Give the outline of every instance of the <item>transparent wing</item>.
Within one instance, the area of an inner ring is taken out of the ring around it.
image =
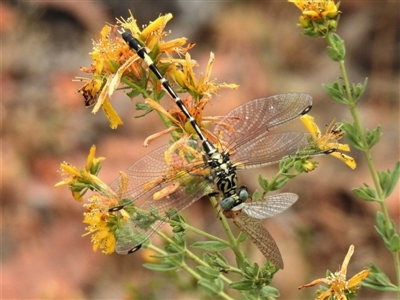
[[[120,205],[116,207],[115,211],[123,208],[129,217],[128,221],[117,234],[116,252],[120,254],[130,253],[148,239],[150,235],[176,213],[189,206],[203,196],[209,194],[212,190],[206,178],[210,171],[204,164],[202,155],[199,151],[197,142],[188,140],[176,143],[172,146],[166,145],[159,148],[138,160],[126,171],[121,174],[110,186],[113,191],[120,201]]]
[[[305,113],[311,109],[312,103],[312,98],[309,94],[295,93],[289,93],[276,95],[266,98],[255,99],[237,107],[228,113],[217,125],[214,131],[215,135],[219,137],[228,144],[230,149],[238,149],[242,145],[246,144],[254,140],[264,133],[269,131],[284,123],[294,119],[300,115]]]
[[[284,267],[283,261],[280,252],[276,243],[273,238],[268,231],[264,228],[259,220],[249,217],[245,215],[241,215],[241,216],[233,218],[232,220],[235,225],[250,238],[250,240],[254,243],[264,256],[267,259],[274,265],[282,270]]]
[[[171,182],[190,180],[191,176],[204,177],[208,169],[205,168],[202,156],[197,149],[191,148],[193,153],[197,153],[197,157],[195,156],[188,159],[181,153],[179,156],[176,151],[187,151],[188,147],[194,147],[195,142],[190,140],[177,145],[171,151],[171,145],[165,145],[151,152],[137,161],[112,183],[109,186],[120,199],[122,203],[126,203],[126,200],[136,201],[142,197],[148,195],[153,195],[161,191],[171,184]],[[136,204],[141,206],[141,203]]]
[[[292,157],[292,158],[308,156],[315,156],[325,154],[328,149],[320,149],[314,141],[309,133],[301,132],[285,132],[283,133],[263,135],[255,140],[243,145],[237,149],[234,149],[231,155],[232,162],[237,165],[238,169],[246,169],[260,167],[276,163],[286,157]],[[331,149],[337,149],[339,143],[335,140],[331,139],[330,141]]]
[[[129,211],[129,219],[118,235],[115,251],[120,254],[126,254],[131,253],[133,249],[138,249],[138,246],[145,242],[157,229],[164,225],[166,221],[174,216],[174,215],[192,204],[203,196],[209,194],[212,190],[207,181],[200,177],[192,177],[190,182],[185,186],[174,187],[174,182],[169,185],[163,185],[167,192],[160,199],[154,200],[154,195],[147,195],[143,202],[142,199],[138,200],[143,203],[138,208],[134,208],[133,211]],[[173,187],[173,191],[167,190],[171,186]]]
[[[297,201],[298,195],[291,193],[279,193],[281,194],[272,195],[265,198],[261,200],[252,202],[246,202],[243,211],[249,216],[256,219],[264,219],[275,215],[280,213],[288,208]]]

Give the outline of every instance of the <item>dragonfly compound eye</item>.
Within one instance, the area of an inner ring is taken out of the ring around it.
[[[222,199],[220,203],[221,208],[224,210],[228,210],[232,209],[233,205],[234,207],[235,201],[232,197],[227,197],[223,199]]]
[[[246,201],[249,197],[249,196],[248,192],[246,188],[244,188],[240,190],[238,194],[239,198],[242,202]]]

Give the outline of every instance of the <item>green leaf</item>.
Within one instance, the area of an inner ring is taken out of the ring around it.
[[[381,172],[378,173],[380,181],[380,184],[385,195],[385,198],[389,196],[393,191],[396,186],[399,179],[400,173],[400,161],[398,161],[395,166],[393,171]]]
[[[197,284],[198,284],[199,288],[206,292],[207,293],[212,296],[216,296],[221,292],[223,288],[223,284],[221,280],[220,279],[210,280],[204,279],[200,279]]]
[[[145,116],[154,110],[147,104],[143,102],[136,102],[135,107],[136,105],[136,110],[145,110],[145,112],[141,115],[135,116],[135,118],[140,118]]]
[[[180,268],[181,267],[176,265],[170,264],[156,264],[146,263],[142,266],[150,270],[164,272],[168,271],[172,271],[176,270]]]
[[[241,295],[241,300],[252,300],[257,299],[257,298],[251,290],[250,292],[244,291],[246,292],[242,292]]]
[[[168,209],[165,213],[167,217],[168,218],[169,218],[173,221],[183,223],[187,223],[185,219],[182,215],[177,212],[176,208],[170,208],[172,209]]]
[[[346,134],[346,137],[349,141],[352,146],[357,149],[362,151],[365,150],[366,150],[360,138],[360,134],[357,129],[354,125],[347,122],[343,122],[342,125],[342,130],[344,130]]]
[[[229,264],[227,264],[226,260],[224,260],[220,258],[216,258],[214,261],[214,265],[219,267],[220,268],[225,269],[229,268]]]
[[[258,275],[259,269],[259,265],[256,263],[255,263],[251,265],[246,268],[247,272],[246,272],[247,274],[253,276],[251,277],[256,277]]]
[[[277,179],[274,183],[271,189],[271,191],[274,191],[279,189],[283,187],[289,180],[289,178],[287,177],[283,177],[278,179]]]
[[[203,258],[202,256],[203,261],[209,265],[213,265],[212,264],[216,256],[210,253],[205,252],[204,254],[203,252]]]
[[[368,81],[368,78],[366,78],[363,84],[359,83],[357,85],[353,85],[352,94],[353,98],[355,102],[358,102],[361,97],[364,93],[366,89]]]
[[[205,262],[212,267],[215,267],[224,270],[229,269],[230,267],[226,260],[219,252],[215,252],[215,255],[210,253],[205,253],[203,254],[203,258],[204,262]]]
[[[379,199],[377,198],[375,190],[367,186],[364,187],[351,189],[353,190],[351,191],[357,196],[362,199],[369,201],[374,201],[379,202]]]
[[[225,268],[229,267],[229,265],[225,257],[219,252],[215,252],[216,259],[216,263],[217,262],[219,267]]]
[[[375,226],[375,228],[380,236],[381,236],[383,240],[386,247],[387,248],[392,252],[399,252],[400,250],[400,238],[399,234],[394,231],[395,225],[395,224],[391,219],[391,225],[388,230],[387,228],[386,230],[386,220],[384,215],[382,212],[378,211],[376,215],[376,222],[377,226]]]
[[[196,268],[198,272],[203,278],[211,280],[218,278],[220,274],[220,271],[216,269],[210,267],[202,266],[201,266],[196,267]]]
[[[358,136],[358,132],[355,126],[352,126],[354,125],[348,122],[344,121],[340,124],[342,124],[341,128],[344,132],[345,130],[346,135],[353,136]]]
[[[295,161],[295,159],[289,155],[290,156],[286,156],[280,160],[279,165],[279,169],[284,171],[285,172],[286,172],[292,168]]]
[[[382,134],[382,127],[380,126],[379,125],[376,129],[369,131],[366,132],[366,138],[368,149],[370,149],[379,142],[380,138]]]
[[[397,291],[397,287],[393,284],[390,281],[387,275],[382,272],[378,267],[373,264],[371,264],[369,268],[371,269],[369,276],[363,280],[361,284],[366,287],[376,290],[383,291],[389,291],[393,292]]]
[[[341,82],[336,82],[332,83],[328,83],[322,84],[323,87],[329,96],[336,101],[343,104],[348,104],[348,100],[346,97],[345,91],[342,84],[339,83]]]
[[[253,285],[253,281],[251,280],[243,280],[241,281],[233,282],[229,285],[230,287],[231,288],[239,290],[250,290],[254,288]]]
[[[229,248],[229,245],[226,244],[218,241],[202,241],[198,242],[196,242],[190,246],[194,248],[199,248],[208,251],[221,251]]]
[[[268,180],[264,179],[261,175],[259,175],[258,180],[258,182],[261,188],[263,188],[264,191],[269,191],[269,184]]]
[[[289,179],[295,178],[297,175],[298,174],[291,174],[283,173],[282,176],[284,176]]]
[[[395,253],[400,251],[400,237],[396,232],[390,239],[388,243],[387,247],[391,252],[395,252]]]
[[[184,234],[174,234],[172,238],[173,241],[179,246],[183,248],[185,247],[186,241],[184,237],[185,237]]]
[[[165,96],[166,92],[165,90],[161,90],[158,95],[157,100],[159,101],[160,100]]]
[[[386,229],[385,224],[385,219],[384,215],[381,211],[377,211],[375,220],[376,220],[378,234],[379,233],[384,235]]]
[[[261,200],[260,199],[262,194],[257,190],[255,190],[252,196],[253,201]]]
[[[275,288],[270,286],[264,286],[260,291],[260,295],[261,299],[266,299],[271,300],[276,298],[280,296],[280,295],[279,291]]]
[[[237,238],[237,242],[240,243],[244,242],[247,238],[247,236],[248,235],[244,234],[241,230]]]
[[[174,225],[172,229],[172,232],[175,233],[181,233],[185,231],[185,228],[179,225]]]
[[[168,253],[173,254],[178,254],[176,253],[180,254],[182,253],[184,249],[181,247],[177,245],[173,244],[169,244],[164,247],[164,248]]]
[[[132,99],[141,94],[142,94],[142,91],[141,90],[133,89],[133,90],[127,93],[127,96]]]
[[[159,52],[159,43],[155,43],[153,47],[150,51],[151,52],[148,52],[149,57],[154,61],[155,61]],[[163,74],[165,73],[163,72],[161,73]],[[159,71],[161,72],[161,70]]]
[[[345,47],[344,42],[338,35],[334,33],[331,33],[326,36],[329,45],[327,48],[327,52],[329,57],[334,61],[338,62],[344,59],[346,54],[346,50]]]

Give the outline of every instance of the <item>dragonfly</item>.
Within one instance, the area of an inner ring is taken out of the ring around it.
[[[271,217],[282,212],[288,208],[298,200],[298,195],[291,193],[282,193],[274,195],[268,196],[256,201],[249,201],[249,198],[239,203],[235,204],[234,198],[225,198],[220,202],[220,206],[223,211],[224,216],[232,220],[232,221],[257,247],[264,256],[268,258],[270,262],[278,268],[283,269],[284,265],[278,246],[271,235],[266,228],[262,225],[261,220]],[[241,194],[247,195],[248,193],[246,187],[242,187]]]
[[[332,141],[333,148],[321,150],[312,141],[310,134],[302,132],[287,132],[271,134],[273,129],[308,112],[312,106],[312,96],[302,93],[288,93],[252,100],[237,107],[222,118],[214,128],[214,133],[221,141],[220,145],[214,145],[205,137],[195,120],[155,65],[140,42],[129,33],[121,29],[121,36],[147,65],[160,81],[163,87],[186,116],[201,142],[191,140],[179,141],[175,144],[162,146],[140,159],[110,185],[115,197],[120,198],[120,204],[110,209],[109,213],[124,210],[129,214],[129,219],[117,234],[116,253],[127,254],[137,251],[146,240],[159,228],[176,214],[204,196],[210,195],[217,191],[221,194],[222,203],[233,201],[232,207],[224,211],[233,211],[249,198],[247,192],[238,186],[237,171],[264,166],[279,162],[285,156],[312,156],[335,151],[337,142]],[[268,253],[276,253],[276,245],[271,236],[265,248],[272,247],[270,252],[262,251],[266,258],[280,265],[276,259],[269,257]],[[256,225],[249,221],[244,222],[237,217],[233,218],[236,225],[246,229]],[[275,247],[269,246],[271,238]]]

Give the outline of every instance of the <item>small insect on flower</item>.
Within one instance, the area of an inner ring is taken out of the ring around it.
[[[83,82],[86,82],[85,85],[80,88],[77,92],[83,95],[85,104],[86,107],[90,107],[95,105],[97,102],[100,93],[99,92],[102,86],[102,80],[93,78],[94,79],[84,78],[80,78],[80,77],[76,79]]]
[[[325,135],[322,135],[320,130],[316,124],[313,117],[307,114],[300,117],[300,119],[311,134],[311,136],[317,147],[323,151],[328,151],[331,149],[337,149],[329,154],[342,161],[352,169],[356,169],[356,164],[355,159],[351,157],[338,151],[337,150],[346,151],[350,151],[350,148],[348,144],[337,144],[336,141],[343,137],[345,133],[344,131],[340,129],[340,125],[333,124],[333,120],[327,128]]]
[[[330,274],[327,278],[320,278],[315,280],[310,283],[305,285],[299,286],[299,289],[310,287],[320,283],[324,283],[329,285],[329,289],[321,293],[316,299],[317,300],[331,299],[340,300],[347,300],[350,295],[354,296],[354,294],[358,291],[361,281],[365,279],[369,275],[370,271],[369,269],[365,269],[353,276],[350,280],[346,280],[347,267],[351,257],[354,252],[354,247],[355,246],[351,245],[341,267],[340,271],[335,272]]]

